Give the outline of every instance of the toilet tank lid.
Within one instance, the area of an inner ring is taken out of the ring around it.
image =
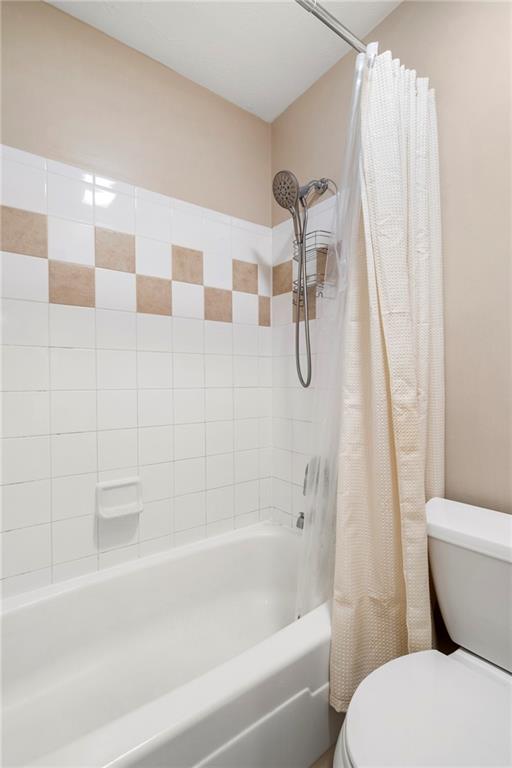
[[[431,498],[426,505],[427,531],[430,538],[446,542],[512,563],[512,516],[501,512],[440,498]]]

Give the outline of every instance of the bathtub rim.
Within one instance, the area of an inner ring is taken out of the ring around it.
[[[229,531],[212,537],[170,548],[162,552],[144,556],[90,573],[78,576],[5,598],[0,599],[0,619],[4,619],[7,615],[41,602],[95,585],[113,581],[125,575],[130,575],[167,562],[174,562],[182,559],[193,553],[198,553],[214,549],[220,544],[247,540],[253,538],[279,538],[283,536],[300,537],[301,532],[273,521],[260,521],[251,525]]]

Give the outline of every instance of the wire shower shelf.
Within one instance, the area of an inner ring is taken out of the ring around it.
[[[305,239],[306,279],[307,290],[310,291],[314,289],[317,296],[323,296],[324,283],[327,254],[328,249],[332,239],[332,233],[327,230],[317,229],[306,234]],[[293,243],[293,260],[298,263],[300,252],[300,244],[296,239]],[[293,304],[297,306],[298,300],[298,277],[293,280]],[[303,306],[304,300],[302,295],[300,301],[300,306]]]

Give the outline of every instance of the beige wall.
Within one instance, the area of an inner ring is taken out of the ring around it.
[[[408,66],[429,77],[436,90],[439,118],[445,282],[446,362],[446,446],[447,496],[512,512],[511,402],[512,390],[511,370],[510,189],[510,7],[507,3],[467,2],[404,2],[370,36],[379,42],[381,51],[388,48]],[[273,123],[272,138],[273,172],[286,166],[295,171],[301,180],[316,176],[340,176],[345,125],[351,88],[353,56],[346,56]],[[274,223],[283,219],[283,211],[274,208]]]
[[[5,144],[100,172],[166,194],[261,224],[270,224],[270,125],[136,51],[42,2],[3,2],[2,7],[2,110],[1,139]]]

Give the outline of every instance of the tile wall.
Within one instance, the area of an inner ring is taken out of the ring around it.
[[[272,514],[272,333],[271,324],[272,230],[4,146],[2,153],[2,376],[3,398],[2,489],[3,588],[5,596],[85,573],[254,522]],[[98,524],[95,512],[95,490],[97,481],[135,475],[142,479],[144,507],[140,520],[130,518],[120,524]]]

